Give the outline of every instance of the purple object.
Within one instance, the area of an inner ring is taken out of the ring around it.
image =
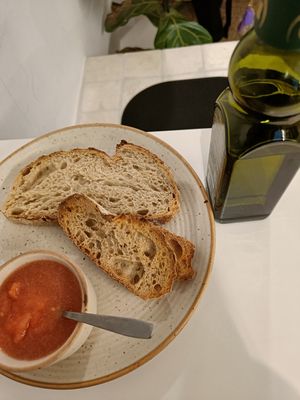
[[[248,5],[245,12],[243,17],[237,28],[238,33],[242,35],[246,33],[254,24],[255,16],[255,12],[252,6],[250,5]]]

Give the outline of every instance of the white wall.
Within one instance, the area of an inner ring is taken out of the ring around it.
[[[110,10],[110,0],[0,0],[0,138],[32,137],[74,123],[75,119],[84,64],[86,56],[108,54],[109,36],[104,31],[103,25],[106,13]]]

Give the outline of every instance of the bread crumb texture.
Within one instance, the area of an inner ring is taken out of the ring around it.
[[[113,214],[133,214],[163,223],[171,219],[179,209],[179,194],[176,184],[168,167],[155,155],[142,147],[122,141],[117,147],[115,155],[111,157],[104,152],[96,149],[75,149],[68,151],[61,151],[42,156],[24,168],[18,175],[7,200],[2,209],[6,217],[25,223],[42,223],[57,220],[58,205],[66,198],[75,193],[82,193],[93,199]]]
[[[171,291],[175,279],[181,278],[178,274],[178,262],[185,250],[181,249],[181,255],[177,254],[167,242],[172,239],[174,244],[179,237],[168,232],[168,240],[166,238],[166,230],[150,222],[131,215],[125,215],[115,216],[104,214],[100,209],[96,202],[83,195],[75,194],[66,199],[59,207],[58,220],[61,227],[78,248],[84,253],[99,267],[138,296],[144,299],[157,298]],[[190,265],[189,275],[193,271]],[[181,244],[186,240],[182,238]]]

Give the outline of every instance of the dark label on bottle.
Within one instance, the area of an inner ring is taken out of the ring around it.
[[[255,25],[255,29],[258,36],[266,43],[274,47],[290,50],[300,51],[300,0],[261,0],[260,6],[257,15],[257,19]]]
[[[298,169],[299,165],[299,153],[300,147],[298,143],[285,141],[283,142],[274,142],[266,144],[249,152],[246,156],[239,159],[235,162],[230,178],[230,182],[228,186],[222,209],[220,213],[222,220],[252,219],[263,218],[270,214],[279,199]]]
[[[237,160],[234,166],[232,173],[229,187],[224,205],[224,209],[227,208],[227,213],[231,213],[231,209],[235,209],[238,207],[255,206],[263,208],[266,206],[267,196],[276,176],[282,165],[284,156],[280,154],[254,157],[256,153],[255,149],[254,151],[250,153],[254,158],[242,159]],[[260,152],[261,148],[257,151]]]

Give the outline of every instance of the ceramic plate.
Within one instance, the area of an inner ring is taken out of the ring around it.
[[[199,300],[207,281],[212,264],[215,242],[213,217],[206,193],[198,177],[186,161],[171,147],[154,136],[126,126],[99,124],[68,127],[37,138],[13,153],[0,164],[0,203],[2,204],[13,181],[19,170],[40,155],[63,149],[94,147],[113,154],[116,146],[122,139],[147,148],[161,158],[172,170],[181,194],[181,210],[172,221],[165,225],[168,229],[192,241],[196,246],[193,265],[197,273],[192,281],[176,283],[172,292],[161,299],[145,301],[132,294],[93,265],[69,240],[57,226],[39,226],[21,225],[10,222],[0,214],[0,259],[1,263],[23,252],[38,249],[45,249],[63,253],[80,266],[91,280],[97,293],[99,313],[131,317],[153,322],[155,327],[153,337],[149,340],[139,340],[122,336],[94,328],[88,340],[73,356],[51,367],[32,372],[13,374],[1,370],[2,374],[21,382],[36,386],[59,389],[68,388],[85,387],[105,382],[130,372],[156,355],[176,336],[186,323]]]

